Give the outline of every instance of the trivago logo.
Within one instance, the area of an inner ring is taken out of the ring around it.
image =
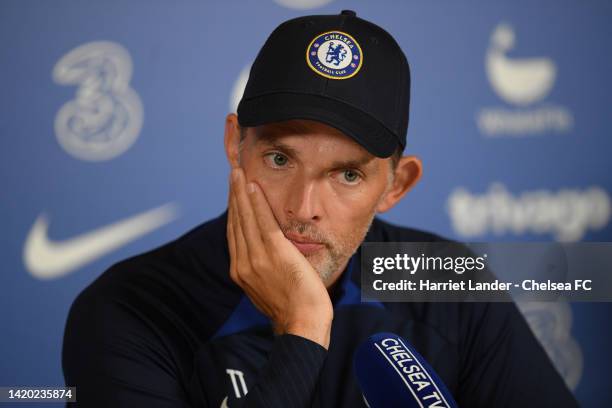
[[[557,68],[554,61],[547,57],[532,57],[528,58],[510,57],[506,54],[515,46],[515,33],[513,28],[505,23],[501,23],[493,31],[485,59],[485,69],[490,84],[494,92],[504,101],[513,107],[486,107],[476,114],[476,118],[480,131],[487,136],[524,136],[542,133],[561,133],[569,131],[573,126],[573,117],[570,111],[564,107],[545,102],[545,99],[553,87],[557,78]]]
[[[517,235],[526,234],[551,234],[557,241],[568,242],[579,241],[587,232],[600,230],[609,224],[612,212],[611,198],[606,191],[598,187],[590,187],[586,189],[564,189],[557,191],[540,190],[523,192],[518,195],[511,194],[502,183],[495,183],[490,186],[488,191],[481,194],[473,193],[462,187],[455,189],[448,198],[448,211],[454,231],[464,238],[477,237],[492,233],[496,235],[509,234]]]

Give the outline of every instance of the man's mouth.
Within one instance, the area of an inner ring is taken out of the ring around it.
[[[305,237],[301,237],[297,235],[289,233],[285,234],[286,238],[291,241],[296,248],[304,255],[308,255],[316,252],[321,249],[325,246],[323,243],[309,239]]]

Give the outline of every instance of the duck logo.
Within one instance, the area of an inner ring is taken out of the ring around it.
[[[490,82],[493,88],[501,98],[510,103],[523,106],[543,99],[550,91],[555,82],[556,72],[556,66],[552,60],[544,57],[513,59],[506,57],[505,53],[514,47],[515,35],[512,27],[507,24],[499,24],[494,31],[486,58],[486,71]]]
[[[353,77],[360,69],[363,63],[363,54],[359,45],[353,37],[346,33],[338,31],[331,31],[320,34],[312,40],[307,49],[306,60],[310,68],[318,74],[324,77],[332,79],[347,79]]]
[[[57,113],[55,121],[55,131],[59,143],[67,153],[79,159],[89,161],[101,161],[113,159],[128,150],[138,138],[143,122],[143,108],[139,96],[129,85],[132,73],[132,60],[127,50],[119,44],[106,41],[86,43],[74,49],[62,57],[53,69],[53,78],[57,84],[78,86],[75,97],[63,105]]]
[[[523,136],[546,133],[563,133],[571,130],[573,123],[573,116],[569,110],[564,107],[549,103],[538,105],[536,104],[545,99],[552,89],[557,78],[557,67],[554,61],[547,57],[508,57],[507,53],[515,47],[515,32],[511,25],[504,23],[499,23],[493,31],[485,59],[485,68],[488,79],[493,89],[500,98],[509,104],[514,105],[513,109],[501,108],[484,108],[477,115],[477,122],[482,133],[487,136]]]

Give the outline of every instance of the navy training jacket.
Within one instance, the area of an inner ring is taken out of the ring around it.
[[[329,350],[299,336],[274,334],[268,319],[257,310],[243,292],[229,277],[229,255],[226,237],[227,211],[219,217],[200,225],[183,236],[156,249],[115,264],[82,291],[71,307],[64,335],[62,362],[66,386],[77,386],[77,403],[69,406],[92,407],[215,407],[366,407],[353,372],[353,354],[357,346],[370,335],[379,332],[393,332],[407,339],[434,368],[461,407],[574,407],[578,404],[513,303],[381,303],[360,301],[359,249],[352,259],[331,296],[335,308]],[[394,225],[375,218],[364,241],[427,242],[444,240],[434,234]]]

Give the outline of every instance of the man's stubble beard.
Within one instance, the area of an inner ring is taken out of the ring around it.
[[[321,233],[310,224],[304,223],[297,221],[289,221],[281,226],[282,231],[286,234],[290,232],[305,236],[314,241],[323,243],[324,247],[315,253],[311,254],[305,256],[320,276],[324,284],[328,284],[336,274],[342,272],[340,269],[347,263],[350,258],[357,250],[364,239],[374,219],[376,212],[372,211],[368,218],[368,222],[357,228],[353,228],[350,233],[342,237],[330,237]]]

